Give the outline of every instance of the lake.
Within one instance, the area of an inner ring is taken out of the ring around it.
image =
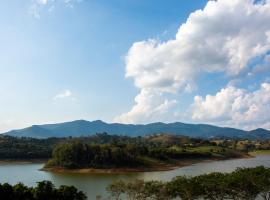
[[[56,186],[63,185],[73,185],[86,193],[89,199],[93,200],[98,195],[106,196],[106,191],[105,189],[107,185],[118,179],[129,181],[137,179],[152,180],[158,180],[167,181],[178,175],[190,175],[192,176],[216,171],[217,172],[230,172],[234,170],[238,167],[253,167],[261,165],[268,167],[270,167],[270,155],[261,155],[254,158],[229,160],[208,162],[199,163],[170,171],[154,172],[127,173],[125,174],[75,174],[65,173],[61,174],[49,172],[40,171],[43,165],[44,164],[32,164],[10,163],[0,163],[0,182],[3,183],[7,182],[11,184],[15,184],[21,182],[29,186],[33,186],[39,181],[45,180],[49,180],[53,182]]]

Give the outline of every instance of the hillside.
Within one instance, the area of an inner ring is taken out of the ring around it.
[[[189,124],[178,122],[165,124],[167,123],[161,123],[161,122],[142,125],[126,124],[112,123],[106,123],[99,120],[90,122],[85,120],[76,120],[76,121],[54,124],[38,125],[34,125],[30,127],[23,129],[18,130],[14,130],[4,133],[6,135],[21,137],[47,138],[52,137],[66,137],[70,136],[74,137],[94,135],[94,134],[99,133],[106,132],[111,134],[133,136],[141,136],[154,134],[161,133],[166,133],[178,135],[182,135],[192,137],[212,138],[215,137],[221,138],[258,139],[270,139],[270,131],[263,129],[258,129],[250,131],[246,131],[238,129],[233,128],[221,127],[205,124]]]

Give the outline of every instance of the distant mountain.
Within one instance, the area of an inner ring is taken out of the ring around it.
[[[220,138],[259,139],[270,139],[270,131],[263,129],[257,129],[250,131],[246,131],[238,129],[233,128],[221,127],[205,124],[188,124],[177,122],[168,124],[159,122],[142,125],[127,124],[113,123],[109,124],[99,120],[95,121],[76,120],[74,121],[62,123],[41,125],[34,125],[30,127],[23,129],[18,130],[14,130],[4,133],[6,135],[21,137],[47,138],[50,137],[66,137],[70,136],[74,137],[83,136],[87,136],[92,135],[97,133],[106,132],[110,134],[122,135],[135,136],[141,136],[160,133],[166,133],[178,135],[182,135],[191,137],[212,138],[216,137]]]

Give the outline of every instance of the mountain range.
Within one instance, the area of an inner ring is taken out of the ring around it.
[[[106,123],[100,120],[93,121],[79,120],[74,121],[62,123],[39,125],[35,125],[22,129],[10,131],[2,134],[6,135],[20,137],[46,138],[53,137],[74,137],[94,135],[94,134],[99,133],[106,132],[110,134],[133,136],[143,136],[152,134],[165,133],[177,135],[182,135],[191,137],[210,138],[228,138],[251,139],[270,139],[270,131],[262,128],[257,129],[249,131],[244,131],[244,130],[226,127],[221,127],[205,124],[188,124],[179,122],[171,123],[163,123],[159,122],[142,125],[130,124],[110,123]]]

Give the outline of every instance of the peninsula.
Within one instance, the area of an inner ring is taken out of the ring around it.
[[[96,140],[87,141],[87,139],[78,138],[71,141],[59,143],[53,150],[52,157],[45,165],[43,170],[58,172],[94,173],[110,173],[127,172],[150,171],[158,171],[169,170],[188,165],[199,162],[213,160],[219,160],[235,158],[249,157],[248,153],[242,150],[235,148],[228,143],[218,143],[218,141],[213,141],[200,139],[190,138],[183,136],[177,136],[164,134],[142,137],[112,136],[105,133],[97,135]]]

